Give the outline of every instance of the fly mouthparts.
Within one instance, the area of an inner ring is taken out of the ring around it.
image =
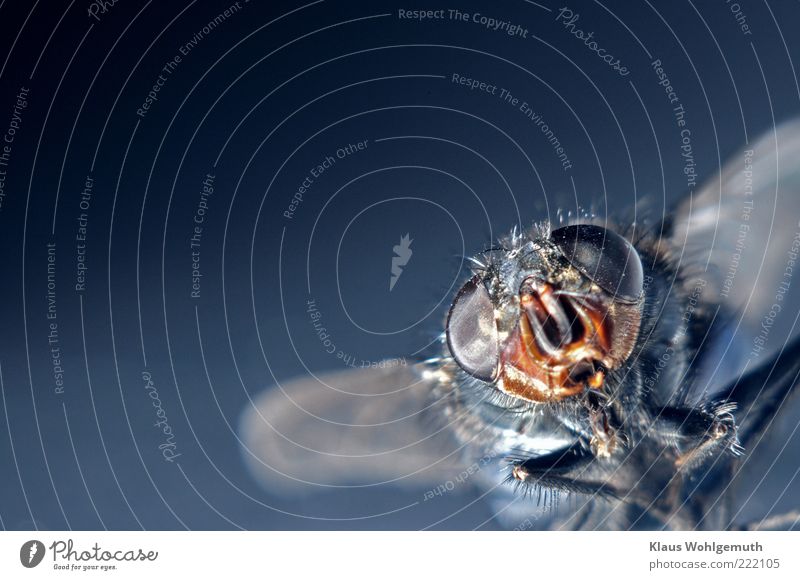
[[[584,332],[575,308],[568,297],[556,295],[551,285],[547,283],[538,284],[526,284],[521,293],[520,297],[522,310],[530,325],[534,340],[541,351],[548,356],[554,356],[564,347],[579,340]]]

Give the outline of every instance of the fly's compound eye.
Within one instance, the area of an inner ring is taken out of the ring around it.
[[[495,320],[493,304],[480,276],[475,276],[459,291],[450,309],[447,321],[446,332],[448,347],[455,361],[465,372],[482,381],[491,382],[496,378],[499,361],[499,338]]]
[[[569,262],[584,275],[605,291],[612,295],[615,300],[626,303],[634,303],[638,301],[643,291],[643,268],[637,251],[626,239],[611,230],[595,225],[583,224],[561,227],[551,233],[551,241],[558,247]]]

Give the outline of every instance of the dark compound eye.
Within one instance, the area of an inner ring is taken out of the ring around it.
[[[629,303],[637,302],[643,290],[643,271],[641,262],[637,252],[627,240],[615,232],[596,225],[583,224],[562,227],[552,232],[551,241],[559,248],[570,263],[601,288],[612,295],[616,300]]]
[[[448,347],[457,364],[466,372],[478,379],[488,382],[495,380],[499,359],[498,335],[494,315],[494,307],[480,276],[475,276],[461,288],[452,305],[448,317],[446,331]]]

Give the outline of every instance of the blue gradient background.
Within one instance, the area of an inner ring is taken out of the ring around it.
[[[796,67],[800,5],[794,2],[739,2],[753,34],[743,34],[727,2],[569,2],[582,27],[631,71],[623,78],[554,20],[561,4],[462,2],[459,9],[516,23],[528,30],[527,39],[448,19],[418,22],[398,18],[398,9],[440,9],[448,5],[325,1],[308,5],[250,1],[198,43],[169,76],[144,119],[136,114],[163,66],[229,2],[158,3],[124,0],[94,20],[87,13],[90,2],[4,2],[0,7],[0,131],[6,131],[20,87],[30,87],[29,102],[13,144],[0,219],[3,274],[0,278],[2,394],[0,420],[0,523],[4,529],[301,529],[496,528],[488,505],[470,488],[381,517],[366,517],[417,502],[420,494],[387,488],[331,492],[293,501],[274,497],[258,486],[243,464],[235,430],[248,400],[279,380],[344,365],[322,347],[310,324],[305,302],[313,297],[336,346],[361,361],[430,354],[451,295],[465,275],[461,255],[479,250],[512,227],[590,206],[601,215],[630,216],[646,208],[657,216],[687,192],[679,135],[670,105],[650,63],[660,58],[686,111],[700,180],[711,177],[744,144],[775,124],[800,113]],[[452,83],[454,73],[504,87],[541,114],[568,154],[573,169],[565,171],[545,136],[521,111],[495,96]],[[55,394],[48,342],[46,243],[55,242],[57,319],[65,380],[64,394]],[[201,298],[193,299],[189,240],[205,174],[216,176],[201,241]],[[84,180],[95,179],[88,222],[86,291],[75,292],[77,219]],[[157,449],[163,440],[141,375],[151,373],[182,456],[170,464]],[[339,160],[314,182],[290,220],[283,214],[310,169],[345,145],[366,140],[366,149]],[[393,247],[406,232],[413,238],[413,258],[392,292],[387,288]]]

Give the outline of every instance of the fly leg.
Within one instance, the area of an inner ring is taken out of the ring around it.
[[[800,374],[800,337],[796,337],[772,358],[733,382],[721,394],[727,400],[738,401],[737,415],[742,418],[739,437],[746,448],[753,439],[770,428],[777,414],[794,392],[798,391],[796,387]]]
[[[610,418],[610,410],[597,393],[589,391],[583,401],[588,411],[592,435],[590,442],[591,450],[597,458],[609,458],[619,448],[625,445],[625,436],[619,430],[612,426]]]
[[[670,443],[678,450],[678,456],[675,460],[675,466],[679,469],[691,470],[712,456],[727,449],[738,455],[742,450],[738,443],[736,426],[732,413],[735,407],[733,403],[723,403],[709,409],[665,407],[658,412],[652,427],[656,435]]]
[[[581,479],[594,458],[579,442],[564,451],[535,457],[513,456],[509,457],[511,464],[511,473],[507,481],[526,487],[526,492],[530,492],[534,487],[545,488],[563,492],[573,492],[610,497],[618,497],[617,490],[606,482]]]

